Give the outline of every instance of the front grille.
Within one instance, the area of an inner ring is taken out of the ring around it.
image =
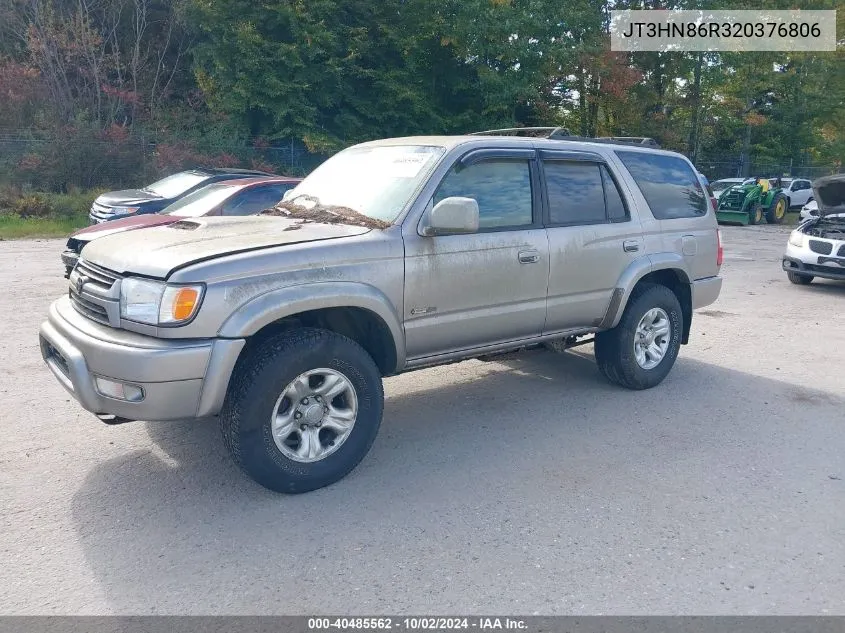
[[[115,282],[121,279],[121,275],[104,268],[95,265],[80,258],[75,269],[78,274],[88,278],[88,282],[104,293],[109,291],[113,286]]]
[[[104,215],[113,215],[114,213],[113,209],[97,203],[96,202],[91,205],[91,213],[95,214]]]
[[[92,320],[110,326],[110,321],[107,306],[114,303],[117,298],[115,285],[122,278],[119,274],[86,261],[79,259],[70,278],[69,291],[69,298],[74,308],[84,316]],[[84,282],[80,286],[80,281]]]
[[[71,288],[69,292],[69,297],[74,308],[79,312],[90,319],[109,326],[109,321],[107,312],[105,308],[87,299],[76,293],[75,289]]]
[[[818,254],[825,255],[831,254],[833,246],[832,243],[818,240],[814,240],[810,239],[809,242],[809,248],[814,252]]]

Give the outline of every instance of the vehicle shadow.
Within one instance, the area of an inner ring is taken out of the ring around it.
[[[473,603],[519,609],[510,596],[496,598],[488,578],[530,565],[532,578],[552,592],[562,573],[591,575],[590,563],[568,561],[566,569],[544,569],[525,559],[525,539],[587,548],[604,525],[616,522],[610,509],[636,499],[635,515],[643,530],[661,531],[657,514],[681,510],[665,509],[664,495],[716,514],[749,512],[721,495],[759,494],[767,479],[779,476],[770,461],[785,433],[798,434],[795,406],[841,411],[842,400],[829,393],[802,388],[681,357],[667,380],[657,389],[635,393],[605,383],[588,352],[555,353],[539,351],[481,364],[477,361],[389,378],[384,423],[372,451],[355,471],[336,485],[305,495],[285,496],[261,488],[239,472],[226,455],[215,420],[189,423],[146,423],[152,447],[106,461],[90,471],[72,501],[73,518],[84,554],[114,612],[206,614],[350,613],[350,604],[364,611],[469,611]],[[818,434],[820,461],[836,459],[834,427]],[[456,562],[473,573],[448,580],[439,570]],[[724,489],[733,467],[743,467],[742,482]],[[400,589],[414,577],[420,595],[407,596]],[[710,497],[693,492],[705,480]]]

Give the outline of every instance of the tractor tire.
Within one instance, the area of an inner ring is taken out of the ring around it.
[[[789,199],[783,194],[777,194],[773,199],[771,204],[766,213],[766,219],[768,224],[782,224],[786,216],[789,206]]]
[[[813,281],[814,277],[810,275],[799,274],[794,272],[788,271],[787,275],[790,282],[797,285],[808,285]]]
[[[752,208],[749,214],[749,225],[755,225],[760,224],[763,220],[764,216],[764,212],[763,208],[761,204],[757,203]]]

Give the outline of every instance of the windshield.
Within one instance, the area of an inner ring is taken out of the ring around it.
[[[181,194],[196,185],[207,179],[209,175],[200,174],[193,172],[181,172],[162,179],[146,187],[146,190],[150,191],[164,198],[172,198]]]
[[[162,214],[184,217],[199,217],[207,214],[220,204],[241,189],[239,187],[221,183],[206,186],[188,195],[165,208]]]
[[[712,190],[715,192],[722,191],[726,189],[732,185],[741,184],[737,181],[719,180],[711,183]]]
[[[373,219],[392,223],[401,212],[417,188],[423,181],[439,158],[444,154],[446,148],[435,146],[402,145],[396,146],[355,147],[344,150],[324,162],[295,188],[285,195],[285,200],[306,206],[317,201],[320,207],[345,207]]]

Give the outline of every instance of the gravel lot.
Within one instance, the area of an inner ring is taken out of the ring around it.
[[[845,284],[818,282],[806,287],[791,286],[779,266],[788,228],[763,226],[723,229],[726,257],[722,297],[694,318],[692,338],[666,382],[654,390],[634,393],[607,385],[595,370],[590,346],[562,355],[542,351],[493,362],[473,361],[388,379],[385,423],[371,453],[352,475],[330,488],[297,497],[275,495],[252,483],[228,461],[215,423],[136,423],[110,428],[86,413],[65,393],[40,360],[35,334],[51,300],[66,290],[58,257],[62,241],[0,242],[0,300],[5,323],[0,348],[0,485],[2,508],[0,515],[0,612],[20,614],[224,614],[500,613],[505,614],[845,614]]]

